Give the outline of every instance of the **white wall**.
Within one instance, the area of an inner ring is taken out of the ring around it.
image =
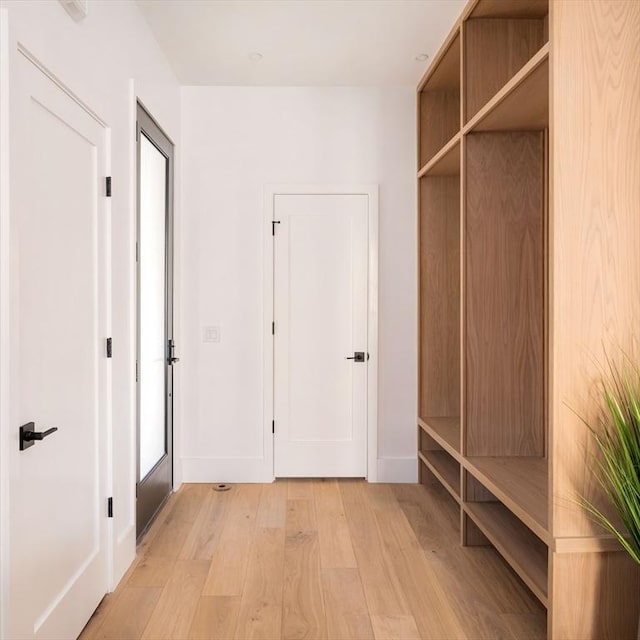
[[[263,432],[271,417],[263,416],[263,326],[272,319],[263,317],[263,234],[271,231],[263,222],[263,187],[270,183],[333,184],[376,183],[380,185],[379,331],[379,453],[378,476],[379,481],[415,481],[416,477],[416,320],[415,91],[411,88],[301,88],[183,87],[182,92],[183,187],[183,288],[181,359],[183,381],[181,450],[184,481],[269,481],[273,476],[263,452]],[[203,326],[220,325],[221,343],[202,343]]]
[[[9,90],[19,41],[110,127],[113,187],[112,210],[113,360],[113,414],[115,570],[114,581],[118,580],[133,558],[135,551],[135,341],[135,267],[133,242],[135,226],[135,98],[139,97],[178,146],[180,142],[180,91],[174,76],[135,3],[110,0],[93,0],[89,4],[90,16],[80,23],[75,23],[58,2],[3,1],[3,26],[8,28],[9,65],[3,65],[1,70],[8,72]],[[11,114],[2,113],[2,158],[10,144]],[[6,181],[2,181],[2,223],[8,220],[5,184],[10,184],[10,169],[5,162],[2,167]],[[9,425],[2,421],[2,447],[9,442]],[[1,238],[4,270],[7,248],[6,235]],[[6,287],[2,287],[2,314],[6,312]],[[7,553],[6,528],[2,537],[3,555]],[[180,195],[179,179],[176,185],[178,204]],[[2,416],[8,415],[3,405]]]

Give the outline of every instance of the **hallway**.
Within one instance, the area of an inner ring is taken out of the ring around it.
[[[464,548],[459,545],[458,509],[440,486],[370,484],[359,480],[281,480],[271,484],[232,485],[229,491],[219,492],[207,484],[184,485],[170,500],[138,549],[137,559],[115,592],[105,598],[81,635],[82,640],[111,639],[250,639],[412,639],[417,638],[535,640],[546,637],[545,611],[492,548]]]

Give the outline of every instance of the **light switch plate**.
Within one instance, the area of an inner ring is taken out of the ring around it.
[[[220,342],[220,330],[219,326],[205,326],[203,330],[203,342],[208,343],[216,343]]]

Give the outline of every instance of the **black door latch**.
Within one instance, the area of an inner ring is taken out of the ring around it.
[[[22,451],[34,445],[36,441],[42,440],[59,429],[56,427],[51,428],[43,432],[37,432],[33,430],[35,427],[35,422],[29,422],[19,428],[19,449]]]
[[[354,360],[354,362],[365,362],[365,353],[363,352],[354,352],[354,356],[348,357],[345,359],[350,360]],[[366,354],[366,360],[370,359],[369,358],[369,354]]]

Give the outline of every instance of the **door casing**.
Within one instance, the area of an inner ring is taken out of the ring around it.
[[[274,441],[272,429],[272,423],[274,412],[274,344],[272,332],[272,325],[274,310],[274,246],[272,232],[272,223],[275,213],[275,195],[365,195],[368,199],[368,224],[369,230],[368,269],[367,350],[369,354],[369,364],[367,382],[367,481],[377,483],[378,433],[377,425],[378,381],[378,185],[372,184],[339,185],[313,184],[276,184],[265,186],[263,207],[264,303],[263,332],[264,354],[263,384],[264,392],[263,415],[264,454],[271,472],[271,479],[275,479],[274,466]]]

